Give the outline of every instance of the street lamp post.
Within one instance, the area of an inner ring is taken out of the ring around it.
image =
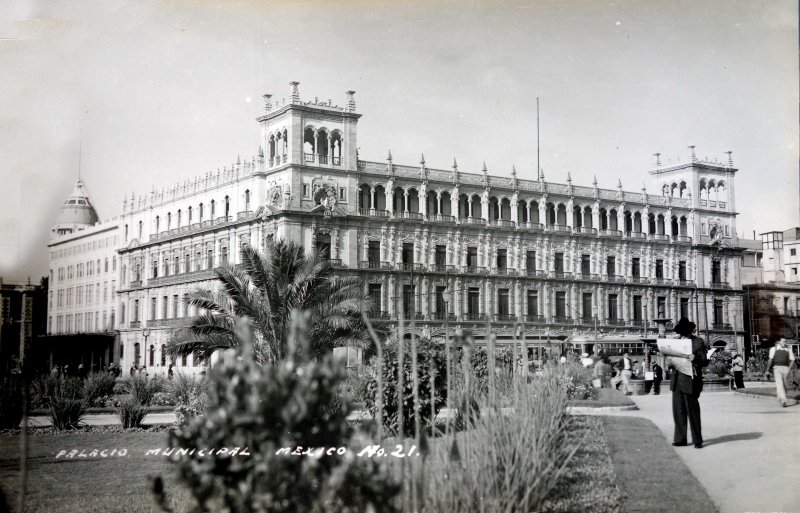
[[[147,327],[143,328],[142,333],[144,340],[144,345],[142,353],[144,354],[145,364],[147,360],[146,360],[148,352],[147,340],[150,334],[150,328]],[[144,368],[147,365],[143,365]],[[136,361],[137,365],[138,367],[138,361],[137,363]]]
[[[445,288],[442,297],[445,304],[444,322],[445,332],[446,365],[446,390],[447,396],[446,403],[448,410],[451,408],[451,359],[450,344],[448,324],[449,308],[449,304],[451,297],[449,290],[449,288]]]

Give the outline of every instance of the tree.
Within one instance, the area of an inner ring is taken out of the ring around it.
[[[233,330],[236,318],[247,317],[253,320],[256,342],[253,353],[256,363],[270,365],[285,358],[289,315],[292,310],[308,311],[311,317],[309,357],[320,357],[336,347],[349,346],[368,349],[372,341],[363,322],[362,312],[369,312],[374,307],[360,278],[336,276],[330,263],[317,255],[306,256],[303,246],[287,241],[269,239],[266,244],[263,256],[248,244],[241,249],[241,265],[220,267],[214,271],[221,284],[220,291],[200,290],[189,294],[188,303],[198,308],[201,313],[187,326],[174,331],[167,349],[174,355],[194,354],[204,360],[219,350],[234,348],[239,344]],[[388,328],[379,322],[376,327],[379,335],[385,336]]]

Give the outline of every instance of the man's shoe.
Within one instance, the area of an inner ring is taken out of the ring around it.
[[[699,449],[703,448],[703,443],[697,443],[695,445],[694,443],[694,447],[697,449]]]
[[[685,442],[674,442],[673,441],[672,446],[679,447],[687,446],[688,444]]]
[[[788,406],[788,403],[786,402],[782,402],[782,407],[784,407],[784,408]]]

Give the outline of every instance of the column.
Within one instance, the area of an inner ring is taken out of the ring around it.
[[[374,210],[376,207],[376,194],[375,187],[371,185],[370,190],[370,210]]]
[[[405,190],[404,191],[404,213],[408,213],[409,211],[409,194],[407,189]]]
[[[314,161],[315,163],[319,162],[318,155],[318,134],[315,130],[314,135],[314,149],[313,147]]]

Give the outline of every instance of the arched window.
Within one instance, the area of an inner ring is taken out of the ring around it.
[[[229,196],[226,195],[224,199],[225,204],[224,207],[224,216],[227,217],[230,215],[230,200]]]
[[[204,208],[203,203],[200,203],[199,206],[199,222],[203,223],[204,212]]]
[[[215,214],[215,200],[212,199],[210,202],[210,219],[213,221]]]
[[[122,302],[120,306],[120,322],[121,326],[124,325],[125,321],[125,311],[126,307],[124,302]]]
[[[249,211],[250,209],[250,191],[246,189],[244,195],[245,211]]]
[[[108,261],[107,257],[104,261],[104,272],[106,272],[106,274],[109,270]]]
[[[188,209],[188,216],[187,225],[191,225],[193,220],[193,211],[191,206],[189,206]]]
[[[156,352],[155,345],[151,345],[149,349],[149,364],[151,367],[155,366],[155,350]]]
[[[141,240],[143,233],[143,221],[140,220],[138,223],[138,238]]]
[[[134,344],[134,367],[138,368],[141,356],[141,352],[140,345],[138,342]]]
[[[171,226],[172,220],[172,216],[170,212],[168,212],[167,217],[167,230],[169,230],[173,227]]]
[[[160,229],[160,217],[158,216],[156,216],[155,221],[155,232],[158,233],[159,233]]]
[[[166,367],[166,360],[167,356],[166,345],[162,344],[160,350],[161,348],[161,366]]]
[[[127,243],[128,240],[129,234],[129,229],[128,224],[125,224],[124,229],[124,239]]]
[[[116,271],[116,257],[113,257],[112,260],[112,271]]]
[[[181,354],[181,366],[186,367],[188,364],[188,356],[187,354],[183,354],[182,356]]]
[[[180,228],[182,223],[182,211],[179,209],[177,212],[177,223],[176,228]]]

